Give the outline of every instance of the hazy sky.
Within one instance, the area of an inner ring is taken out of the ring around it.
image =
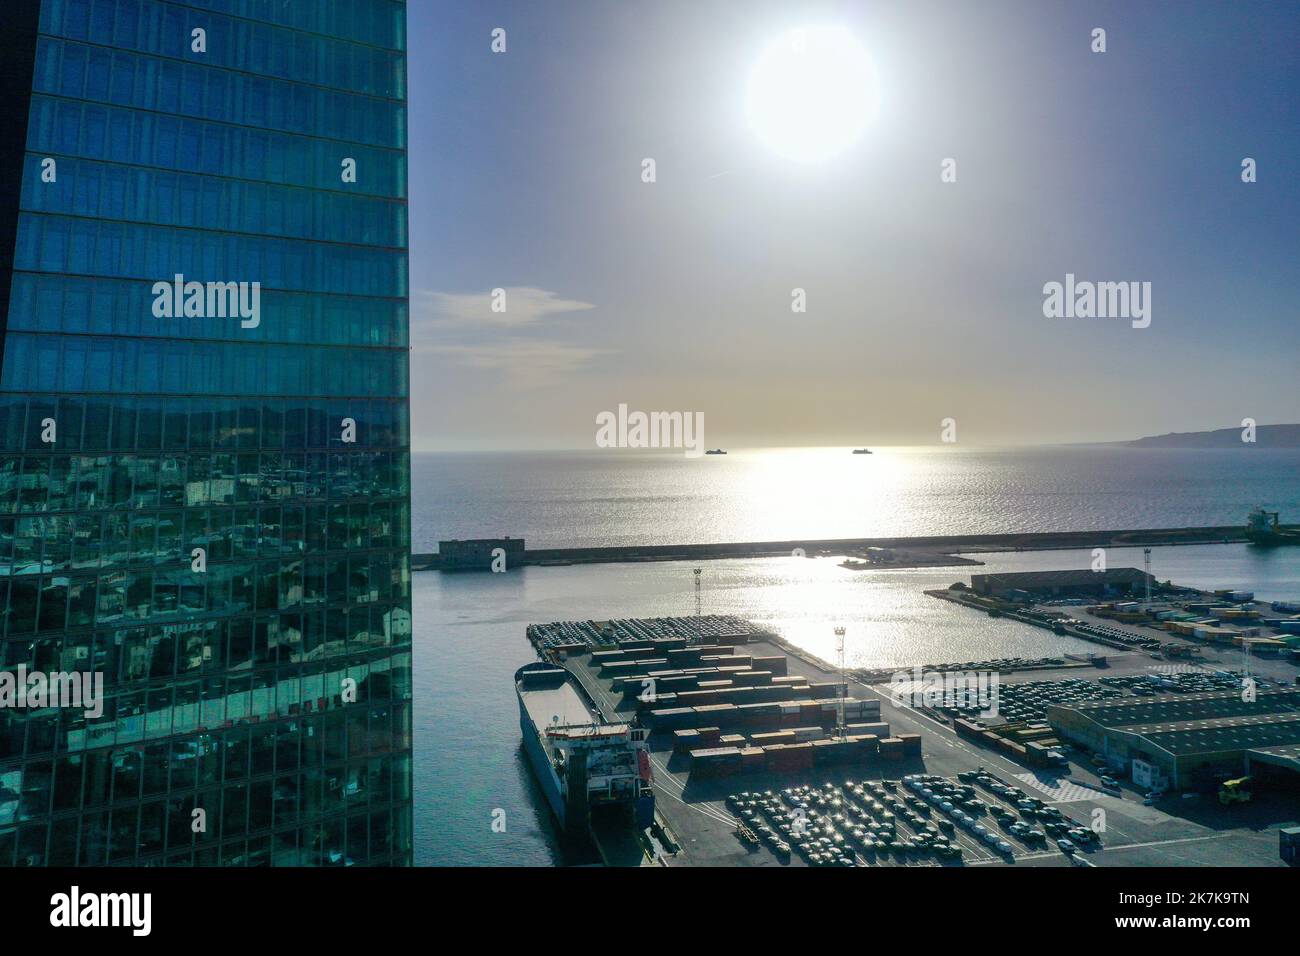
[[[417,448],[594,448],[595,415],[626,402],[632,409],[703,412],[709,446],[937,443],[941,418],[956,418],[961,443],[1067,442],[1300,419],[1300,2],[828,2],[537,0],[529,3],[410,0],[409,50],[413,442]],[[794,27],[843,24],[867,50],[880,88],[879,110],[856,145],[821,163],[789,160],[759,140],[745,114],[746,82],[765,45]],[[1126,319],[1044,318],[1043,286],[1070,273],[1082,280],[1151,282],[1151,327],[1135,330]],[[1258,161],[1258,182],[1241,182],[1242,157]],[[1106,28],[1107,53],[1090,51],[1092,28]],[[791,289],[806,289],[807,313],[791,313]],[[491,289],[507,289],[507,312],[490,311]],[[940,182],[940,162],[957,160],[957,183]],[[492,29],[506,29],[507,53],[491,52]],[[642,182],[643,158],[655,159],[657,182]]]

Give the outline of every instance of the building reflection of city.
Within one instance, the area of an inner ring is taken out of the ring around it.
[[[0,100],[16,119],[1,126],[0,241],[0,364],[0,670],[103,675],[103,710],[0,708],[0,865],[402,865],[411,863],[411,667],[405,52],[405,6],[388,0],[319,4],[197,4],[139,0],[6,0],[0,20]],[[206,283],[258,284],[261,307],[257,322],[156,309],[154,285],[184,275]],[[201,53],[190,46],[194,28],[215,40]]]
[[[59,753],[64,775],[83,762],[88,807],[99,792],[155,791],[193,778],[199,787],[221,781],[224,767],[246,775],[250,811],[269,792],[267,827],[365,804],[371,792],[389,793],[395,781],[386,760],[303,769],[303,775],[275,776],[291,762],[283,738],[322,742],[324,762],[344,760],[343,738],[356,753],[409,752],[410,655],[391,652],[410,642],[409,570],[391,551],[404,540],[403,457],[390,453],[270,453],[232,453],[198,457],[83,454],[16,473],[21,456],[0,457],[0,501],[52,510],[0,521],[0,593],[8,593],[9,635],[35,632],[35,638],[0,644],[0,665],[9,670],[104,673],[110,690],[97,719],[67,707],[0,715],[0,757],[24,751]],[[0,770],[0,827],[23,820],[55,798],[53,764],[35,764],[26,773]],[[359,420],[361,434],[382,446],[392,445],[406,408],[382,403],[384,415]],[[343,844],[325,834],[319,847],[291,848],[276,862],[345,861]],[[141,817],[141,853],[160,845],[162,814]],[[211,565],[204,576],[189,571],[189,547],[204,547]],[[172,816],[187,829],[198,796],[170,806]],[[236,447],[241,433],[233,427],[213,431],[217,447]],[[357,707],[340,716],[345,678],[355,681]],[[106,404],[120,421],[123,402]],[[310,440],[291,429],[289,441]]]

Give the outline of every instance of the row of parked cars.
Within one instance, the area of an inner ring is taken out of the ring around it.
[[[880,825],[880,832],[866,833],[864,846],[869,855],[873,851],[892,854],[902,862],[914,857],[930,856],[941,861],[961,861],[962,848],[952,842],[953,827],[941,825],[946,821],[931,822],[932,809],[912,795],[898,792],[897,783],[892,781],[855,784],[849,780],[844,787],[851,809],[861,818]],[[911,836],[896,829],[897,820],[902,820],[911,831]]]
[[[847,805],[838,789],[828,783],[818,788],[806,785],[784,790],[779,796],[771,791],[733,795],[727,798],[727,804],[781,860],[789,860],[792,848],[811,866],[857,866],[856,845],[862,843],[849,825]]]
[[[812,866],[849,866],[891,859],[901,862],[929,858],[944,862],[960,862],[964,851],[955,838],[958,826],[977,842],[1007,859],[1014,859],[1015,850],[1002,831],[1031,848],[1046,846],[1051,839],[1062,852],[1072,856],[1083,848],[1101,848],[1100,837],[1091,829],[1080,826],[1059,810],[982,768],[959,774],[957,780],[929,774],[911,774],[898,781],[826,783],[820,786],[800,785],[780,791],[734,793],[726,798],[727,808],[741,819],[736,832],[748,843],[764,845],[786,862],[796,853]],[[980,799],[979,786],[1002,801]]]
[[[1045,717],[1048,704],[1069,705],[1112,698],[1122,696],[1122,691],[1102,686],[1096,682],[1079,678],[1069,678],[1061,680],[1035,680],[1022,683],[1000,685],[998,689],[998,715],[1010,721],[1041,720]]]
[[[786,838],[789,834],[789,827],[779,830],[774,827],[783,807],[770,790],[760,793],[745,792],[729,795],[725,801],[727,808],[742,819],[736,831],[738,837],[748,844],[754,845],[756,841],[766,846],[783,861],[791,857],[791,847]]]
[[[1089,621],[1071,619],[1064,622],[1082,632],[1120,642],[1129,646],[1156,647],[1161,643],[1160,639],[1137,634],[1121,628]]]
[[[771,791],[733,794],[726,799],[727,807],[741,819],[737,834],[748,842],[749,834],[773,850],[779,858],[788,860],[793,850],[812,866],[852,866],[891,859],[904,862],[929,856],[941,860],[961,860],[962,849],[949,841],[954,827],[928,823],[929,808],[914,806],[907,796],[898,793],[898,781],[859,783],[847,779],[841,788],[829,782],[818,787],[804,785],[788,788],[777,795]],[[899,820],[905,822],[912,833],[898,829]]]
[[[1014,857],[1013,847],[996,832],[983,825],[978,819],[987,813],[988,805],[978,797],[974,787],[967,781],[953,782],[941,776],[915,774],[904,778],[904,784],[916,793],[916,798],[947,814],[955,825],[961,826],[975,839],[1006,858]]]
[[[1071,856],[1082,847],[1101,848],[1100,838],[1095,831],[1078,825],[1057,808],[1046,804],[1039,798],[1031,796],[1021,789],[1010,785],[990,772],[982,768],[959,775],[959,779],[977,783],[1005,801],[1009,806],[996,805],[990,809],[990,815],[1011,833],[1029,845],[1044,845],[1048,838],[1055,839],[1058,849]],[[1035,829],[1034,824],[1041,826],[1041,830]]]
[[[1239,690],[1242,685],[1243,676],[1240,672],[1226,670],[1212,671],[1195,669],[1162,674],[1130,675],[1099,678],[1099,682],[1112,688],[1125,689],[1137,696],[1152,696],[1161,692],[1180,693],[1194,693]]]

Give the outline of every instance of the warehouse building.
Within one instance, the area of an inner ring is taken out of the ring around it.
[[[971,575],[971,588],[976,594],[999,597],[1022,594],[1051,597],[1109,597],[1144,594],[1148,578],[1154,591],[1156,584],[1155,578],[1136,568],[1117,568],[1104,571],[1080,569]]]
[[[1117,698],[1068,706],[1048,705],[1046,718],[1060,737],[1100,754],[1140,785],[1154,789],[1211,790],[1224,778],[1254,773],[1264,784],[1283,789],[1300,789],[1300,690],[1259,691],[1254,700],[1243,700],[1240,693],[1211,692],[1160,699]]]

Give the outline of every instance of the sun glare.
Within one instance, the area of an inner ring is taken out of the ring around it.
[[[866,51],[849,30],[841,26],[811,26],[792,30],[769,43],[754,66],[747,85],[746,106],[747,118],[758,137],[770,148],[789,159],[805,162],[823,161],[847,149],[862,136],[877,107],[876,81]]]

